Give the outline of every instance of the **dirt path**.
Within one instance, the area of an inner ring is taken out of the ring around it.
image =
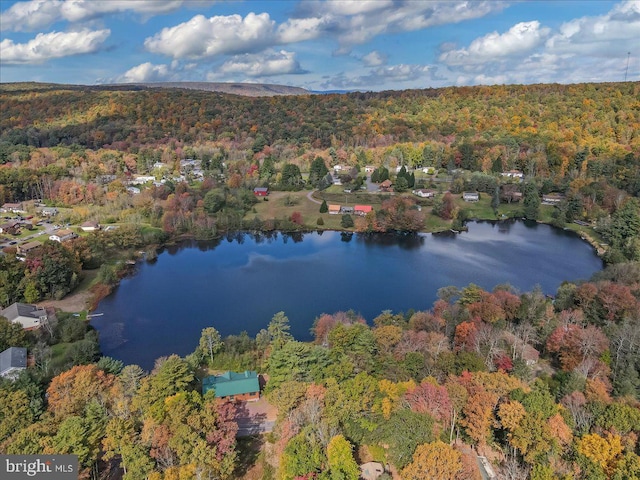
[[[49,300],[41,302],[37,305],[47,307],[52,307],[65,312],[79,312],[88,308],[89,301],[92,295],[91,292],[85,290],[67,296],[61,300]]]

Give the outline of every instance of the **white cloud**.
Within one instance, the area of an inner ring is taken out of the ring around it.
[[[62,2],[58,0],[33,0],[29,2],[18,2],[0,14],[0,23],[3,29],[10,31],[32,31],[41,27],[50,25],[60,18],[60,7]]]
[[[143,63],[130,69],[117,79],[117,82],[122,83],[140,83],[157,82],[167,80],[171,74],[169,67],[166,65],[155,65],[148,62]]]
[[[407,82],[418,82],[423,86],[427,86],[427,83],[432,81],[433,74],[435,71],[434,67],[426,65],[417,65],[400,64],[372,69],[366,74],[358,76],[347,76],[342,73],[329,77],[319,86],[323,89],[352,89],[356,88],[373,90],[387,84],[388,82],[396,88],[400,85]]]
[[[295,57],[295,53],[282,50],[278,52],[271,51],[264,54],[248,54],[237,56],[226,62],[220,67],[219,72],[222,74],[242,74],[251,77],[263,77],[290,74],[297,74],[304,73]]]
[[[123,12],[129,11],[144,15],[150,16],[167,13],[174,11],[181,7],[184,2],[181,0],[110,0],[106,1],[86,0],[66,0],[61,7],[62,17],[70,21],[75,22],[97,17],[107,14]]]
[[[10,31],[32,31],[49,26],[57,21],[62,20],[73,22],[79,22],[109,14],[124,12],[132,12],[148,17],[160,14],[169,13],[178,9],[184,4],[184,0],[110,0],[106,1],[92,0],[33,0],[29,1],[18,2],[0,14],[0,19],[3,29]]]
[[[292,43],[314,39],[320,37],[322,32],[328,29],[328,25],[332,22],[329,18],[301,18],[299,19],[290,19],[278,27],[278,41],[283,44]]]
[[[527,53],[539,46],[550,33],[550,28],[542,27],[538,21],[517,23],[502,35],[495,31],[472,41],[468,48],[448,51],[440,55],[439,60],[449,65],[477,65],[499,60],[505,57]]]
[[[53,32],[45,34],[40,33],[35,38],[24,44],[18,44],[9,39],[1,40],[0,45],[0,62],[7,64],[39,64],[51,59],[96,52],[110,35],[110,30],[106,29],[94,31],[84,29],[76,32]]]
[[[281,28],[285,31],[288,24],[295,26],[297,22],[314,20],[313,38],[325,35],[337,38],[340,44],[340,52],[347,53],[351,45],[362,44],[381,34],[390,34],[425,29],[433,26],[459,22],[480,17],[504,9],[507,3],[496,1],[486,1],[468,2],[398,0],[394,1],[350,1],[333,0],[325,2],[313,1],[302,2],[298,11],[298,17],[289,21]]]
[[[258,51],[273,44],[275,40],[274,22],[267,13],[258,14],[250,13],[244,19],[240,15],[220,16],[215,16],[208,19],[202,15],[197,15],[187,22],[169,28],[165,28],[156,35],[145,40],[145,46],[150,52],[163,54],[176,58],[189,58],[196,59],[216,56],[222,54],[231,54]]]
[[[566,53],[608,58],[612,56],[625,57],[628,50],[637,50],[640,37],[640,1],[632,0],[617,5],[607,14],[600,16],[578,18],[565,23],[561,26],[558,33],[554,35],[545,43],[548,50],[557,53]]]
[[[387,56],[377,51],[373,51],[368,54],[362,57],[362,60],[365,65],[371,67],[385,65],[387,61]]]
[[[394,2],[391,0],[327,0],[322,3],[316,2],[318,9],[318,7],[327,12],[338,15],[353,15],[364,14],[392,7]]]

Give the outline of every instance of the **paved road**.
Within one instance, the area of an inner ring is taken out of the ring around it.
[[[313,193],[314,193],[318,190],[312,190],[314,191],[310,191],[307,195],[307,198],[312,202],[318,204],[322,204],[322,202],[312,197]]]

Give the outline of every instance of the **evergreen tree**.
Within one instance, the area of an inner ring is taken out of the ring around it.
[[[318,187],[323,178],[328,172],[328,170],[322,157],[316,155],[316,157],[311,164],[310,168],[309,177],[309,182],[313,187]]]
[[[494,192],[492,199],[491,205],[494,210],[497,214],[497,210],[500,204],[500,190],[498,186],[496,186]]]
[[[342,217],[341,222],[341,226],[344,228],[351,228],[354,226],[354,222],[350,214],[344,214]]]
[[[537,186],[532,182],[527,182],[524,187],[524,215],[526,219],[533,220],[537,220],[539,216],[539,207],[541,202],[540,199]]]
[[[323,200],[323,201],[320,207],[319,211],[320,213],[324,213],[328,212],[328,206],[326,200]]]

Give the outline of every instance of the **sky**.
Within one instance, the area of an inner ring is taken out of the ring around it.
[[[301,87],[315,91],[342,90],[374,91],[469,85],[601,82],[640,81],[640,0],[608,1],[593,0],[553,1],[319,0],[256,0],[234,1],[210,0],[40,0],[20,1],[0,0],[0,82],[36,81],[83,85],[169,81],[270,83]]]

